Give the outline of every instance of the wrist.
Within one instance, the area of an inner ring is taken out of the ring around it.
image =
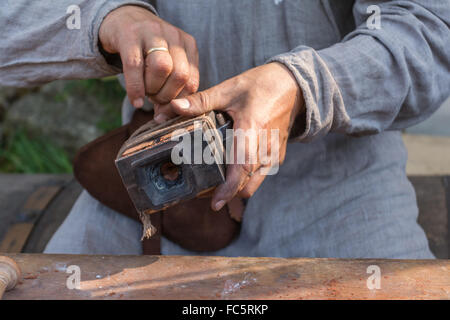
[[[267,65],[273,65],[280,69],[280,74],[283,79],[284,80],[280,81],[283,85],[284,90],[286,90],[288,96],[289,106],[291,114],[291,118],[290,127],[295,132],[299,131],[299,123],[303,123],[302,119],[305,118],[305,112],[306,110],[302,91],[295,77],[289,69],[283,64],[279,62],[272,62]],[[297,128],[292,128],[294,126]],[[305,126],[300,125],[301,127]],[[294,132],[291,133],[294,134]]]
[[[115,34],[114,27],[114,23],[111,23],[111,19],[114,19],[114,13],[119,9],[115,9],[109,13],[105,17],[100,26],[98,34],[98,42],[103,51],[110,54],[115,53],[114,47],[110,38],[110,34]]]
[[[123,29],[123,27],[140,20],[152,18],[158,16],[153,11],[148,8],[133,4],[130,4],[121,6],[109,12],[104,18],[100,26],[98,35],[99,41],[104,51],[108,53],[117,53],[119,48],[117,42],[119,41],[118,36]],[[151,15],[147,14],[151,13]]]

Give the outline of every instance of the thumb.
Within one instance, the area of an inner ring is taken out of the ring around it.
[[[221,110],[225,109],[230,101],[230,97],[224,98],[226,97],[223,93],[223,89],[221,85],[217,85],[208,89],[204,91],[198,92],[188,96],[181,98],[172,100],[170,104],[173,111],[177,114],[185,116],[195,116],[203,114],[213,110]]]

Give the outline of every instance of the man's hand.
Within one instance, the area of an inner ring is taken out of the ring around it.
[[[176,97],[188,95],[197,91],[199,83],[198,54],[195,39],[190,35],[164,21],[145,8],[134,6],[123,6],[113,11],[106,16],[99,29],[99,39],[105,51],[109,53],[119,53],[121,57],[126,84],[126,88],[128,96],[133,105],[138,108],[143,106],[146,94],[154,104],[166,104]],[[146,52],[152,48],[162,48],[168,48],[168,51],[154,51],[146,56]]]
[[[239,154],[238,148],[245,148],[245,163],[238,164],[235,158],[233,164],[228,164],[226,182],[216,188],[211,205],[214,210],[219,210],[237,194],[242,197],[251,197],[265,178],[263,170],[283,162],[290,129],[297,115],[303,112],[304,106],[303,95],[294,77],[286,67],[278,63],[270,63],[250,70],[209,89],[186,97],[182,99],[176,99],[163,108],[171,108],[173,112],[181,115],[194,116],[202,114],[212,110],[220,110],[228,113],[234,121],[234,130],[239,129],[247,130],[251,129],[258,135],[260,129],[267,130],[267,146],[261,146],[258,136],[250,135],[245,147],[238,143],[235,136],[234,151],[235,157]],[[276,163],[263,163],[258,156],[258,150],[263,147],[267,147],[268,153],[277,152]],[[271,129],[279,129],[278,150],[271,150]],[[247,161],[256,156],[257,161]]]

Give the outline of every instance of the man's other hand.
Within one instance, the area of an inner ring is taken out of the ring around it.
[[[138,108],[142,107],[146,96],[155,104],[156,109],[161,105],[165,105],[175,98],[184,96],[197,92],[199,83],[198,52],[195,40],[192,36],[164,21],[145,8],[130,5],[121,7],[109,13],[101,24],[99,32],[99,39],[104,50],[109,53],[119,53],[122,61],[127,93],[132,104]],[[159,112],[159,120],[173,116],[170,112],[168,113]],[[169,51],[160,50],[147,54],[151,48],[165,48]]]
[[[162,108],[170,108],[177,114],[188,116],[196,116],[214,110],[221,110],[231,116],[234,122],[234,157],[227,167],[226,182],[216,188],[211,205],[214,210],[219,210],[236,195],[243,197],[250,197],[257,190],[272,167],[276,167],[284,161],[286,150],[286,146],[290,130],[297,116],[304,113],[304,102],[301,90],[292,74],[284,65],[277,63],[270,63],[249,70],[241,74],[204,91],[199,92],[181,99],[176,99]],[[238,128],[251,133],[244,144],[237,142],[236,136]],[[271,154],[270,159],[262,159],[260,151],[262,147]],[[245,161],[237,161],[236,157],[240,152],[245,155]],[[278,132],[276,138],[279,143],[272,143],[274,138],[272,131]],[[262,132],[267,133],[267,139],[261,139]]]

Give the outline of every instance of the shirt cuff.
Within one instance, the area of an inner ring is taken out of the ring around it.
[[[290,137],[294,140],[300,142],[309,142],[324,136],[339,123],[349,119],[345,112],[342,97],[337,84],[328,67],[317,51],[310,47],[304,46],[300,46],[291,51],[275,56],[269,59],[266,63],[275,62],[283,63],[292,73],[302,91],[305,105],[305,113],[299,116],[305,118],[304,131],[296,136]]]
[[[99,29],[105,17],[112,11],[120,7],[127,5],[136,5],[148,9],[154,14],[158,16],[156,9],[151,5],[145,1],[110,0],[100,7],[91,25],[89,32],[89,37],[91,54],[95,56],[95,58],[92,63],[94,68],[99,69],[103,72],[112,73],[118,73],[122,72],[122,66],[120,60],[120,56],[118,60],[115,54],[106,56],[103,54],[104,50],[100,47],[99,38]]]

